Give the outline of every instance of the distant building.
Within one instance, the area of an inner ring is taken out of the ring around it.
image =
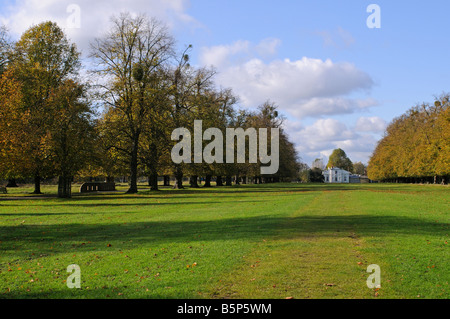
[[[361,183],[361,177],[358,175],[350,175],[350,183]]]
[[[355,175],[351,175],[350,178],[350,183],[373,183],[367,176]]]
[[[351,173],[345,170],[338,168],[334,167],[324,171],[323,172],[325,183],[350,183],[350,179]]]

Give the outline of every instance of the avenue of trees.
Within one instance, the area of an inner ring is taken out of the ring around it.
[[[59,197],[71,197],[71,184],[75,179],[103,178],[109,181],[125,175],[129,180],[129,193],[137,193],[138,178],[145,176],[153,190],[158,190],[158,178],[163,176],[167,185],[169,175],[176,178],[174,187],[182,189],[184,177],[190,177],[191,187],[197,187],[200,178],[205,181],[204,186],[209,187],[214,178],[218,186],[252,182],[257,183],[296,179],[301,165],[298,154],[283,130],[283,117],[279,115],[275,104],[268,101],[259,107],[257,111],[239,110],[239,98],[229,89],[217,88],[214,82],[215,73],[213,69],[191,66],[189,57],[192,47],[188,46],[181,52],[177,52],[175,41],[164,24],[157,20],[143,16],[135,17],[125,13],[113,17],[109,32],[92,43],[89,58],[94,67],[88,70],[83,69],[80,54],[75,45],[69,41],[60,27],[51,21],[30,27],[16,42],[10,42],[6,28],[0,28],[0,179],[9,180],[21,179],[34,180],[34,193],[41,193],[40,185],[44,179],[57,178]],[[172,130],[182,127],[193,130],[194,120],[202,120],[204,127],[220,128],[225,134],[226,128],[280,128],[280,169],[276,175],[261,176],[260,164],[174,164],[169,154],[176,142],[171,139]]]
[[[389,182],[424,183],[448,183],[450,176],[450,94],[442,94],[433,105],[425,103],[412,108],[403,115],[395,119],[388,127],[384,137],[379,143],[368,165],[368,174],[370,179]]]

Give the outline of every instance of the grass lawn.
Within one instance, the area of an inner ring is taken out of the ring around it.
[[[30,197],[31,188],[9,189],[9,195],[0,195],[0,298],[178,298],[189,299],[212,298],[284,299],[290,297],[297,299],[314,298],[450,298],[450,262],[449,245],[450,189],[444,186],[424,185],[342,185],[270,184],[224,188],[148,191],[144,187],[138,195],[126,195],[122,192],[104,194],[74,195],[73,199],[61,200],[51,196]],[[81,269],[81,289],[69,289],[65,283],[68,277],[67,266],[77,264]],[[381,289],[368,289],[366,282],[368,277],[367,266],[377,264],[381,269]],[[47,186],[42,190],[51,195],[56,193],[56,187]]]

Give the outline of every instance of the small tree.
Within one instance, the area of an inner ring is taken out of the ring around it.
[[[334,150],[329,159],[329,161],[327,167],[328,168],[336,167],[351,172],[353,171],[353,166],[352,162],[347,156],[345,152],[341,149],[338,149]]]
[[[309,176],[310,182],[315,183],[324,183],[324,177],[323,172],[321,169],[317,168],[314,168],[309,171]]]
[[[357,163],[353,163],[353,170],[352,172],[357,175],[367,175],[367,166],[365,165],[361,162],[355,162]]]
[[[50,150],[49,157],[53,157],[54,167],[59,178],[58,185],[58,197],[63,198],[71,198],[71,185],[73,177],[89,161],[94,139],[94,128],[91,116],[92,113],[84,95],[84,87],[70,80],[68,80],[61,85],[58,90],[52,93],[49,98],[49,102],[53,104],[54,112],[54,118],[51,130]]]

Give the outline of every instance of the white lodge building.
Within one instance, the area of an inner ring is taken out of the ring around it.
[[[342,169],[333,167],[323,172],[324,178],[325,183],[350,183],[350,177],[351,173]]]

